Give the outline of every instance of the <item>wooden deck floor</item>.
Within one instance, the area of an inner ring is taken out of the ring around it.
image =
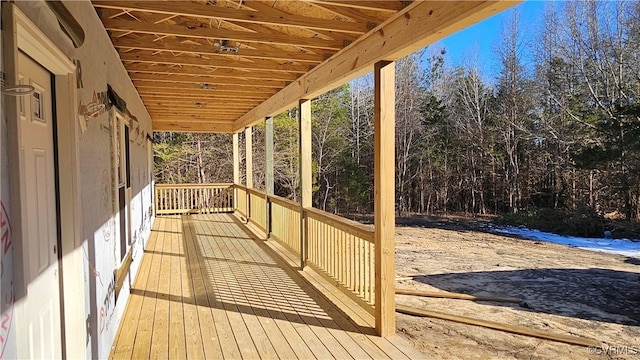
[[[421,358],[425,357],[399,337],[384,339],[372,335],[371,321],[353,306],[342,305],[338,295],[332,294],[331,287],[320,284],[310,285],[318,278],[290,267],[295,258],[289,259],[274,243],[255,239],[232,215],[226,214],[157,217],[122,321],[111,354],[111,358],[120,359],[173,358],[178,359],[246,359],[263,358],[268,359],[357,358],[394,359]],[[341,304],[342,310],[333,303]],[[327,292],[322,294],[317,288]]]

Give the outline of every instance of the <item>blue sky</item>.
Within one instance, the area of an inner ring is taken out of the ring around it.
[[[511,15],[515,8],[520,12],[520,23],[523,36],[522,40],[526,42],[531,40],[535,35],[539,23],[543,18],[546,1],[535,0],[529,0],[450,36],[431,46],[435,49],[445,48],[447,52],[445,56],[445,65],[449,67],[463,65],[470,59],[477,58],[481,72],[491,81],[499,71],[498,61],[493,53],[495,47],[500,41],[500,33],[504,23]],[[532,55],[524,53],[525,66],[532,63]]]

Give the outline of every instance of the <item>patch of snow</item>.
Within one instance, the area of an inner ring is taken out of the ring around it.
[[[572,246],[582,249],[622,255],[640,259],[640,240],[634,241],[627,239],[590,238],[567,236],[521,227],[505,226],[491,228],[491,230],[498,233],[515,235],[530,239]]]

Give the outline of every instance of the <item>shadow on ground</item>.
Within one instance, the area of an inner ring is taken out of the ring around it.
[[[636,258],[628,257],[624,262],[628,264],[636,265],[640,265],[640,259]],[[639,279],[640,281],[640,278]]]
[[[588,269],[575,269],[551,268],[545,269],[511,270],[505,271],[489,271],[427,275],[420,275],[413,277],[414,281],[424,283],[445,291],[462,293],[479,296],[486,295],[521,298],[528,304],[530,308],[524,308],[512,303],[491,303],[495,305],[507,306],[523,310],[627,325],[640,326],[640,284],[637,273],[596,268]]]

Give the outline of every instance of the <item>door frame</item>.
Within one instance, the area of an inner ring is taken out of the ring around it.
[[[76,66],[14,3],[2,3],[2,44],[3,68],[6,83],[18,84],[18,51],[25,53],[54,75],[56,125],[53,131],[55,145],[57,142],[57,189],[60,212],[58,216],[59,231],[58,262],[61,310],[60,319],[62,342],[62,357],[85,357],[86,329],[86,319],[84,311],[76,311],[85,307],[84,272],[82,253],[82,225],[80,198],[78,155],[78,138],[76,72]],[[7,148],[9,163],[10,200],[12,216],[12,237],[14,246],[14,278],[15,296],[17,300],[27,296],[27,286],[24,275],[26,268],[24,259],[28,258],[23,238],[27,228],[27,222],[23,215],[23,199],[25,199],[25,189],[21,180],[25,173],[23,156],[20,150],[19,97],[6,97],[7,131]],[[74,311],[62,311],[64,307]]]
[[[125,130],[128,126],[130,132],[130,119],[114,106],[109,111],[109,115],[112,131],[111,135],[112,139],[112,199],[114,200],[112,206],[112,214],[118,214],[118,226],[123,216],[124,218],[125,234],[120,231],[121,227],[117,227],[120,247],[119,267],[126,263],[125,259],[130,251],[131,231],[131,216],[130,212],[131,194],[131,188],[127,182],[131,175],[127,165],[130,161],[127,155],[126,150],[129,145],[125,136]],[[119,194],[120,188],[124,188],[124,195],[123,204],[120,203],[120,198]],[[124,206],[124,214],[120,211],[122,206]],[[116,148],[120,150],[118,154]],[[122,246],[124,240],[124,250]],[[120,167],[118,170],[118,163]]]

